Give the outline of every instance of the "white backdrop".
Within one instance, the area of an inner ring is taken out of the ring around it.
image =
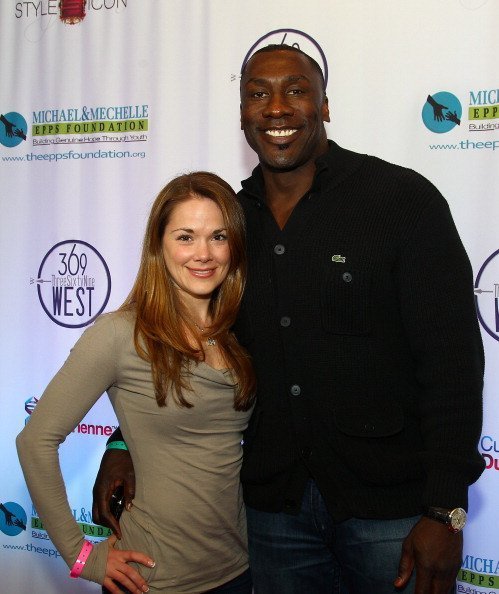
[[[499,367],[496,362],[499,345],[499,239],[497,231],[499,219],[499,78],[497,73],[499,4],[496,0],[327,0],[248,2],[237,0],[38,0],[33,2],[2,0],[0,7],[0,139],[1,377],[0,594],[99,592],[98,585],[67,578],[67,567],[57,556],[33,509],[17,460],[14,442],[42,391],[83,329],[101,309],[112,310],[122,302],[134,279],[146,217],[153,198],[168,179],[181,172],[198,169],[214,170],[236,187],[257,162],[239,128],[238,72],[249,50],[271,42],[295,43],[328,67],[328,90],[332,118],[328,134],[346,148],[376,155],[417,170],[434,182],[447,198],[476,274],[475,288],[487,360],[484,427],[481,446],[488,468],[472,490],[464,560],[457,591],[472,594],[499,592],[499,554],[496,516],[499,481]],[[83,529],[93,537],[97,530],[90,521],[91,490],[105,441],[117,422],[106,398],[102,398],[60,450],[71,506]],[[440,122],[426,101],[429,94],[443,107]],[[68,11],[81,18],[76,24],[63,21]],[[435,295],[446,300],[446,286],[436,286]]]

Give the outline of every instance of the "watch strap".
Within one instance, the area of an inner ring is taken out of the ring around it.
[[[466,521],[466,513],[464,509],[460,508],[449,509],[432,506],[428,506],[425,510],[424,514],[425,516],[445,524],[449,530],[456,533],[461,531]]]

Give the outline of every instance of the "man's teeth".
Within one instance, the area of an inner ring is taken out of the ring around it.
[[[290,136],[297,131],[295,130],[297,129],[280,129],[278,130],[274,129],[272,130],[266,130],[266,132],[265,133],[271,136],[276,137],[286,137]]]

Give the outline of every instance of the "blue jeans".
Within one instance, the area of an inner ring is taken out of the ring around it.
[[[402,591],[394,588],[393,583],[397,576],[402,543],[420,516],[394,520],[371,520],[351,519],[335,524],[331,519],[321,495],[314,481],[309,481],[304,496],[301,512],[295,516],[283,513],[266,513],[247,507],[247,514],[250,560],[255,594],[392,594],[398,592],[409,594],[414,592],[415,580],[413,575],[407,587]]]
[[[252,582],[250,570],[248,569],[237,577],[230,581],[214,589],[210,590],[208,594],[216,594],[220,593],[227,594],[252,594]]]

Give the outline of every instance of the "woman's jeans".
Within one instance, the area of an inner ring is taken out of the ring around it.
[[[252,585],[251,574],[249,570],[246,571],[230,581],[222,585],[208,591],[206,594],[252,594]],[[124,594],[131,594],[128,590],[117,584],[118,586]],[[104,586],[102,589],[103,594],[108,594],[109,592]]]

